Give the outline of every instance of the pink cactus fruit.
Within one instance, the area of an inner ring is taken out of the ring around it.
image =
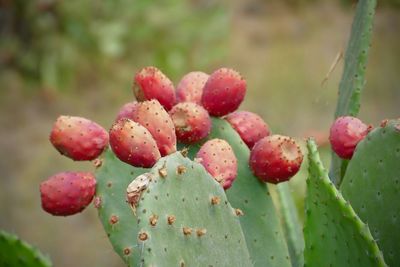
[[[225,68],[221,68],[212,73],[206,83],[203,89],[202,104],[207,111],[213,116],[223,116],[236,110],[239,106],[243,100],[246,92],[246,81],[241,77],[239,73],[231,69]]]
[[[254,146],[251,151],[249,164],[255,176],[263,181],[275,184],[289,180],[292,177],[297,173],[300,168],[303,159],[303,155],[297,143],[292,138],[280,135],[271,135],[259,140]]]
[[[62,172],[52,176],[40,184],[40,188],[42,208],[47,212],[53,215],[60,216],[66,216],[75,214],[81,212],[85,207],[89,205],[93,198],[95,193],[96,181],[94,176],[92,173],[84,172]]]
[[[240,136],[242,140],[246,143],[247,146],[251,149],[254,145],[257,142],[261,139],[271,134],[268,126],[263,120],[260,116],[254,113],[246,111],[236,111],[236,112],[229,114],[226,119]]]
[[[201,106],[197,104],[190,102],[182,102],[184,103],[179,103],[172,108],[169,113],[171,117],[174,124],[176,133],[177,139],[183,143],[189,144],[194,143],[208,136],[211,130],[211,120],[209,115],[207,111]]]
[[[142,69],[135,75],[134,80],[133,91],[138,101],[143,102],[141,101],[156,99],[166,110],[170,110],[176,102],[175,89],[173,84],[169,78],[158,69],[155,67],[150,66]]]
[[[110,146],[117,157],[122,161],[136,167],[150,168],[155,164],[160,157],[160,154],[155,141],[150,132],[140,124],[129,119],[123,118],[115,123],[110,130]]]
[[[197,104],[201,105],[201,101],[203,89],[204,86],[209,77],[209,75],[203,72],[199,71],[195,71],[187,74],[180,81],[177,86],[176,94],[178,102],[193,102]]]
[[[81,117],[65,116],[59,116],[55,123],[50,134],[50,141],[57,150],[62,154],[76,161],[91,160],[95,159],[101,154],[108,144],[109,138],[106,130],[96,123],[87,119]]]
[[[199,161],[215,180],[220,183],[222,187],[226,190],[231,187],[233,182],[237,176],[237,160],[232,148],[225,140],[219,139],[212,139],[203,144],[196,156],[196,160]]]
[[[115,121],[119,121],[118,120],[123,118],[127,118],[132,120],[133,118],[133,114],[138,104],[138,102],[134,101],[130,102],[129,102],[123,105],[118,112],[117,116]]]
[[[336,119],[336,120],[332,125],[330,129],[330,134],[329,139],[333,150],[340,158],[347,159],[351,159],[358,143],[367,135],[370,130],[372,126],[368,126],[359,119],[354,117],[348,116],[344,116]]]
[[[155,140],[157,145],[162,157],[163,156],[170,154],[176,151],[176,137],[174,124],[171,118],[167,112],[160,104],[157,100],[152,100],[148,101],[140,102],[134,112],[132,119],[146,128],[147,128]]]

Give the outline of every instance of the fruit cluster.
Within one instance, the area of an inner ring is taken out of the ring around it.
[[[209,135],[212,125],[210,116],[223,117],[228,121],[251,151],[249,164],[255,176],[264,182],[277,183],[288,180],[299,170],[303,157],[300,148],[292,138],[280,135],[272,135],[268,126],[259,115],[246,111],[236,111],[245,97],[246,89],[246,82],[237,71],[222,67],[209,75],[202,72],[191,72],[184,76],[175,90],[173,83],[156,67],[145,67],[135,75],[133,89],[137,101],[129,102],[122,106],[109,132],[96,123],[84,118],[68,116],[61,116],[56,120],[50,135],[50,141],[60,153],[76,161],[97,159],[109,144],[114,153],[121,161],[136,167],[150,168],[162,157],[169,155],[177,150],[177,142],[188,145],[202,141]],[[95,193],[95,178],[91,174],[75,172],[67,172],[54,175],[41,184],[42,207],[53,215],[70,215],[81,211],[89,204]],[[202,145],[195,158],[225,190],[229,189],[237,176],[237,159],[229,143],[221,139],[210,139]]]

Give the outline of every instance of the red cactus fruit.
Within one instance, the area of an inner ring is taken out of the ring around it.
[[[201,99],[204,86],[209,77],[209,75],[203,72],[197,71],[186,74],[180,81],[177,86],[176,94],[178,102],[193,102],[197,104],[201,104]]]
[[[81,212],[85,207],[89,205],[93,198],[95,193],[96,180],[92,173],[84,172],[62,172],[52,176],[40,184],[40,188],[42,208],[47,212],[53,215],[60,216],[66,216],[75,214]]]
[[[330,134],[329,138],[333,151],[340,157],[344,159],[351,159],[358,143],[367,135],[371,128],[365,124],[357,118],[349,116],[344,116],[336,119],[336,120],[332,125],[330,129]]]
[[[254,145],[257,142],[261,139],[269,135],[270,135],[269,127],[263,120],[261,117],[254,113],[246,111],[236,111],[236,112],[229,114],[226,119],[240,136],[242,140],[246,143],[247,146],[251,149]]]
[[[166,111],[160,104],[157,100],[153,100],[149,101],[140,102],[134,112],[132,119],[146,128],[147,128],[155,140],[157,144],[159,150],[162,156],[170,154],[176,151],[176,139],[174,123],[169,115]]]
[[[196,156],[196,160],[199,161],[215,180],[220,183],[222,187],[226,190],[230,188],[233,182],[237,176],[237,160],[235,155],[231,147],[225,140],[219,139],[212,139],[203,144]]]
[[[76,161],[91,160],[95,159],[101,154],[108,144],[109,138],[106,130],[96,123],[85,118],[69,116],[61,116],[60,115],[53,126],[50,136],[50,141],[57,150],[62,154]]]
[[[246,92],[246,81],[241,77],[239,73],[231,69],[221,68],[212,73],[206,83],[203,89],[202,104],[209,113],[214,116],[223,116],[236,110],[239,106],[243,100]]]
[[[118,120],[123,118],[127,118],[132,120],[133,119],[133,115],[134,111],[136,108],[138,104],[138,102],[134,101],[133,102],[129,102],[123,105],[118,112],[117,116],[115,121],[119,121]]]
[[[211,130],[211,120],[209,115],[207,111],[201,106],[197,104],[190,102],[185,102],[183,103],[179,103],[172,108],[169,113],[171,117],[174,124],[176,133],[177,139],[183,143],[187,143],[188,144],[196,142],[208,136]]]
[[[142,101],[155,99],[159,101],[162,106],[167,110],[170,110],[176,102],[176,99],[174,86],[170,79],[159,70],[155,67],[150,66],[142,69],[136,74],[134,78],[134,82],[133,91],[138,101]]]
[[[117,157],[122,161],[136,167],[142,167],[147,168],[151,167],[156,163],[160,156],[156,143],[150,132],[140,124],[129,119],[123,118],[115,123],[110,130],[110,146]]]
[[[301,165],[303,159],[303,155],[295,140],[289,137],[278,135],[272,135],[263,138],[256,143],[251,151],[249,162],[249,164],[255,176],[262,180],[262,181],[276,184],[282,182],[287,181],[297,173]]]

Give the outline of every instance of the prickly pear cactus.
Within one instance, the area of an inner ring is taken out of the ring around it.
[[[341,188],[343,195],[351,204],[362,220],[369,225],[373,236],[382,250],[386,261],[391,266],[397,266],[400,262],[400,196],[400,164],[400,120],[393,120],[369,133],[367,137],[358,144],[354,155],[348,166]]]
[[[288,249],[284,237],[281,225],[271,198],[266,184],[258,180],[252,173],[248,164],[250,151],[232,127],[225,120],[217,118],[213,118],[213,127],[208,139],[218,138],[223,139],[231,145],[238,160],[238,175],[232,186],[226,193],[229,201],[233,207],[238,208],[243,211],[244,215],[240,217],[240,221],[254,266],[276,266],[282,267],[291,265]],[[190,157],[194,157],[202,144],[197,144],[189,147]]]
[[[360,106],[360,102],[361,92],[365,84],[365,74],[368,57],[368,52],[370,45],[372,34],[372,30],[376,4],[377,0],[360,0],[357,5],[356,12],[353,22],[351,33],[344,60],[345,62],[341,81],[339,87],[339,98],[337,104],[335,115],[335,118],[345,115],[357,116]],[[332,153],[332,160],[330,173],[330,177],[335,184],[339,186],[346,169],[347,164],[347,160],[342,160],[334,153]]]
[[[138,248],[141,252],[141,264],[147,266],[252,266],[246,243],[238,218],[240,212],[231,207],[222,188],[206,171],[200,164],[183,157],[179,151],[162,159],[151,169],[151,182],[141,196],[137,210],[139,224],[138,243]]]
[[[140,253],[137,248],[137,244],[136,239],[138,231],[137,220],[126,201],[126,193],[127,187],[132,180],[139,175],[149,170],[148,169],[136,168],[124,163],[117,158],[109,148],[104,154],[101,160],[101,166],[99,166],[96,173],[97,185],[94,203],[98,211],[99,216],[106,233],[112,244],[114,249],[129,266],[137,266]]]
[[[36,267],[48,267],[52,266],[50,259],[45,256],[37,249],[33,247],[24,241],[20,240],[17,236],[7,233],[3,231],[0,231],[0,266],[13,266]]]
[[[291,189],[288,183],[281,183],[277,185],[277,190],[280,207],[282,222],[283,227],[289,252],[291,261],[293,267],[300,267],[304,266],[304,237],[302,229],[302,225],[299,218],[297,209],[293,198],[291,193]]]
[[[320,160],[314,141],[309,140],[307,144],[309,153],[309,177],[307,181],[306,214],[306,219],[304,231],[305,239],[305,266],[328,266],[339,267],[348,266],[354,267],[358,266],[362,267],[371,266],[386,266],[382,254],[379,249],[369,230],[368,226],[361,221],[353,210],[349,203],[344,200],[340,193],[329,179],[327,173],[324,169]]]

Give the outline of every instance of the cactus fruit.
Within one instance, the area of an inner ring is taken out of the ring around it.
[[[77,161],[92,160],[98,157],[103,151],[108,144],[108,132],[96,123],[85,118],[69,116],[60,116],[58,118],[53,126],[50,136],[50,140],[54,147],[62,154],[72,159]]]
[[[210,140],[217,138],[226,140],[231,146],[238,161],[238,176],[230,189],[226,191],[229,202],[232,206],[242,211],[244,215],[239,217],[246,241],[254,267],[261,267],[265,266],[278,267],[291,267],[289,254],[283,233],[275,207],[266,184],[258,180],[252,173],[249,167],[248,162],[250,152],[248,148],[234,129],[230,125],[227,121],[217,118],[212,118],[213,125],[210,135],[206,138]],[[189,149],[189,157],[194,158],[202,144],[197,143],[188,147]]]
[[[388,263],[394,266],[399,262],[398,225],[399,209],[392,204],[399,200],[398,170],[400,122],[386,122],[360,142],[346,172],[347,160],[343,161],[333,154],[331,178],[339,186],[342,176],[346,173],[342,188],[344,194],[351,202],[366,224],[359,219],[349,202],[345,201],[324,170],[314,141],[308,140],[309,176],[307,180],[306,217],[303,237],[288,182],[274,186],[263,182],[279,183],[287,180],[299,170],[303,157],[299,147],[292,138],[277,135],[269,136],[268,127],[258,120],[239,112],[229,115],[227,119],[211,118],[212,126],[210,134],[197,142],[191,137],[186,149],[176,153],[176,140],[174,122],[178,129],[182,124],[192,126],[186,118],[182,123],[179,112],[171,111],[172,120],[167,113],[175,104],[174,88],[170,80],[155,67],[147,67],[135,76],[135,94],[141,103],[121,111],[122,117],[111,129],[110,142],[115,154],[121,154],[121,143],[125,154],[121,159],[128,163],[132,158],[141,159],[142,154],[151,154],[146,162],[134,166],[153,166],[152,170],[133,167],[118,160],[111,150],[106,150],[103,158],[96,160],[97,195],[94,202],[105,230],[115,250],[129,266],[251,266],[255,267],[324,266],[387,266],[378,247],[380,245]],[[365,82],[364,76],[376,0],[359,0],[348,47],[335,117],[346,115],[354,116],[358,113],[360,93]],[[244,98],[246,83],[237,72],[223,67],[210,75],[205,83],[206,73],[201,79],[192,73],[184,77],[178,89],[179,101],[198,101],[201,94],[201,105],[213,116],[224,116],[236,110]],[[350,159],[348,150],[354,150],[354,133],[351,124],[341,117],[332,128],[331,143],[345,137],[344,147],[336,149]],[[277,204],[280,214],[275,209],[268,187],[278,190]],[[287,242],[282,231],[280,219],[286,228]],[[235,183],[231,185],[232,180],[237,175]],[[195,156],[200,163],[193,161]],[[195,96],[189,95],[194,90]]]
[[[138,123],[128,119],[121,119],[115,123],[110,130],[110,145],[113,151],[120,160],[136,167],[152,167],[161,156],[157,147],[156,142],[149,131],[144,127]]]
[[[207,111],[201,106],[197,104],[190,102],[185,102],[183,103],[179,103],[172,108],[169,112],[175,127],[176,134],[178,141],[188,144],[196,142],[206,137],[210,133],[211,127],[211,120],[209,115]]]
[[[160,104],[157,100],[152,100],[139,103],[133,114],[133,120],[145,127],[151,134],[156,142],[161,155],[164,156],[172,153],[176,151],[176,137],[174,124],[171,118],[164,108]]]
[[[96,181],[92,173],[84,172],[62,172],[52,176],[40,184],[41,201],[43,209],[52,215],[61,216],[66,216],[75,214],[81,212],[92,201],[95,191]]]
[[[144,190],[137,207],[138,225],[139,230],[137,237],[138,250],[141,251],[141,266],[253,266],[242,230],[240,226],[238,214],[229,203],[223,190],[219,185],[206,171],[201,165],[186,158],[178,152],[161,159],[151,170],[152,177],[146,191]],[[159,174],[161,170],[165,171],[163,175]]]
[[[201,99],[204,86],[209,77],[209,75],[203,72],[199,71],[194,71],[185,75],[178,84],[176,91],[176,95],[178,103],[185,102],[192,102],[197,104],[201,104]]]
[[[343,195],[351,204],[354,209],[363,221],[370,227],[372,235],[377,242],[384,255],[385,260],[389,266],[398,266],[400,262],[400,226],[399,222],[400,214],[400,167],[399,163],[400,159],[400,120],[390,120],[372,131],[358,144],[355,153],[348,166],[340,188]]]
[[[135,75],[134,80],[133,91],[137,100],[142,101],[156,99],[166,110],[170,110],[176,103],[176,99],[174,86],[170,79],[158,69],[150,66],[142,69]]]
[[[272,135],[264,138],[257,142],[251,151],[249,163],[254,175],[258,177],[262,181],[276,184],[288,180],[296,174],[300,168],[303,159],[303,155],[295,140],[289,137],[278,135]]]
[[[239,107],[245,96],[246,90],[246,81],[241,77],[239,73],[231,69],[226,68],[222,68],[213,72],[210,76],[205,85],[203,89],[202,104],[209,113],[214,116],[223,116],[234,111]]]
[[[251,150],[255,143],[266,136],[270,135],[269,127],[260,116],[254,113],[246,111],[237,111],[227,115],[226,119],[231,125],[238,133],[242,139]]]
[[[118,119],[127,118],[133,120],[133,115],[136,108],[138,104],[138,102],[134,101],[130,102],[129,102],[123,105],[118,112],[115,122],[116,121],[120,120]]]
[[[306,215],[304,231],[305,243],[305,253],[304,251],[305,262],[304,266],[324,266],[381,267],[386,266],[381,252],[380,252],[376,242],[372,237],[370,232],[368,226],[361,221],[348,202],[345,201],[340,193],[329,179],[327,173],[323,167],[314,141],[308,140],[307,144],[309,161],[309,177],[307,180]]]
[[[359,119],[354,117],[348,116],[344,116],[338,118],[332,125],[330,129],[330,134],[329,138],[331,145],[333,151],[340,157],[344,159],[351,159],[352,156],[357,145],[369,132],[370,128]]]
[[[196,156],[196,158],[204,167],[219,184],[226,190],[231,187],[233,182],[237,176],[237,160],[235,155],[231,147],[225,140],[219,139],[212,139],[203,144]]]
[[[0,230],[0,266],[5,267],[15,267],[19,266],[28,267],[51,267],[52,265],[50,259],[42,254],[38,249],[32,246],[26,242],[20,239],[14,235]]]

